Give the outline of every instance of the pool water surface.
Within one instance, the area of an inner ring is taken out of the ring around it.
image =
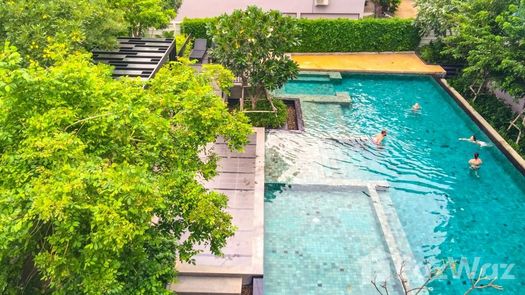
[[[488,275],[498,275],[497,283],[504,287],[504,294],[525,294],[525,178],[493,144],[479,128],[457,105],[454,101],[432,78],[424,76],[368,75],[345,75],[340,85],[326,81],[291,81],[282,90],[291,94],[330,94],[347,91],[353,100],[350,106],[301,102],[306,131],[299,133],[268,131],[266,143],[265,264],[265,294],[377,294],[365,286],[373,279],[337,273],[324,264],[351,269],[351,261],[359,259],[360,255],[370,256],[365,239],[376,247],[384,247],[374,214],[351,193],[298,191],[293,189],[293,183],[311,181],[317,183],[334,179],[387,180],[390,185],[388,192],[415,260],[422,269],[439,264],[443,259],[466,260],[470,266],[477,261],[481,265],[487,263]],[[430,294],[462,294],[470,287],[465,272],[460,277],[437,280],[430,284]],[[381,146],[373,145],[368,138],[385,128],[389,133]],[[478,172],[471,171],[467,163],[477,151],[484,163]],[[302,249],[306,260],[282,254],[287,245]],[[485,147],[457,139],[473,135],[493,146]],[[317,211],[326,217],[313,226],[307,213],[313,214]],[[333,250],[333,255],[324,256],[322,243],[328,242]],[[417,101],[422,107],[421,111],[413,112],[410,108]],[[507,278],[501,278],[509,264],[514,265]],[[494,289],[484,289],[482,294],[502,294]],[[322,281],[326,292],[316,289],[317,281]]]

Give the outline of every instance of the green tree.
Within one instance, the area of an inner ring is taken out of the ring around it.
[[[468,62],[461,75],[472,83],[470,88],[474,95],[474,99],[482,92],[487,90],[488,82],[492,82],[511,94],[520,97],[525,94],[525,67],[522,62],[525,55],[525,44],[523,43],[524,21],[523,15],[518,14],[518,0],[471,0],[463,2],[454,1],[457,11],[452,17],[454,22],[451,29],[453,34],[444,38],[446,46],[445,53],[457,58],[463,58]]]
[[[252,102],[252,109],[255,109],[257,99],[263,97],[270,98],[267,92],[280,88],[290,79],[296,76],[298,72],[298,65],[285,54],[286,50],[299,44],[299,29],[295,21],[291,18],[283,15],[277,11],[266,12],[255,6],[250,6],[245,10],[236,10],[230,15],[223,15],[208,27],[208,33],[212,39],[214,44],[212,55],[217,62],[232,70],[235,75],[241,78],[243,85],[243,93],[241,101],[241,109],[243,109],[245,87],[250,86]]]
[[[213,253],[218,254],[234,231],[230,215],[223,210],[228,202],[226,196],[206,190],[196,179],[208,179],[216,173],[217,156],[203,152],[207,144],[222,136],[228,141],[231,148],[240,149],[246,142],[251,129],[242,113],[229,113],[222,99],[214,94],[212,83],[225,88],[231,85],[232,74],[216,66],[197,74],[187,63],[175,62],[165,65],[144,89],[141,81],[134,79],[112,79],[110,67],[92,64],[89,55],[81,53],[62,54],[61,46],[49,52],[55,63],[47,68],[34,64],[23,66],[20,54],[12,47],[6,44],[0,52],[0,180],[0,294],[34,294],[43,293],[66,294],[169,294],[164,287],[174,278],[174,260],[189,261],[197,251],[192,248],[197,244],[207,244]]]
[[[146,30],[150,28],[161,29],[166,27],[174,16],[177,3],[169,0],[116,0],[113,5],[117,9],[122,11],[127,25],[129,34],[134,37],[138,37],[143,36]]]
[[[523,41],[525,37],[525,1],[521,0],[419,0],[418,5],[426,4],[419,12],[418,23],[423,33],[434,31],[444,45],[442,52],[444,56],[450,56],[454,59],[467,61],[461,77],[469,81],[471,91],[475,99],[483,92],[488,90],[489,82],[515,96],[520,97],[525,94],[525,66],[522,62],[525,58],[525,45]]]
[[[390,14],[394,14],[396,11],[398,7],[401,2],[401,0],[371,0],[374,2],[375,6],[375,13],[376,17],[380,17],[384,16],[385,12]]]
[[[85,48],[89,50],[96,47],[103,48],[110,48],[116,46],[116,38],[124,29],[122,12],[112,9],[108,4],[107,0],[48,0],[44,1],[34,0],[0,0],[0,44],[7,40],[18,47],[23,55],[38,61],[43,59],[45,48],[53,43],[67,43],[71,49]]]
[[[418,14],[416,18],[415,23],[419,30],[422,36],[428,35],[432,33],[439,37],[445,36],[451,34],[452,21],[451,17],[456,11],[456,7],[453,3],[453,0],[416,0],[415,2],[418,10]]]

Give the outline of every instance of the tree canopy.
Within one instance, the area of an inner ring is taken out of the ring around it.
[[[217,62],[232,70],[235,75],[242,78],[244,85],[249,85],[255,90],[251,104],[255,105],[255,98],[265,96],[265,90],[271,91],[281,87],[291,78],[295,77],[298,72],[298,65],[285,54],[287,50],[299,44],[299,28],[292,18],[283,15],[277,11],[266,12],[255,6],[250,6],[245,10],[235,10],[232,14],[220,16],[216,22],[212,23],[208,29],[208,33],[212,39],[214,44],[212,55]]]
[[[463,77],[471,81],[474,93],[486,88],[488,81],[494,82],[500,88],[517,97],[525,95],[525,46],[525,0],[418,0],[418,5],[424,9],[419,10],[418,23],[421,27],[422,32],[426,33],[433,30],[445,44],[443,52],[457,59],[465,60],[466,66],[463,71]]]
[[[89,50],[96,47],[103,48],[110,48],[116,46],[116,38],[124,28],[124,21],[122,11],[111,8],[106,0],[48,0],[44,1],[32,0],[0,0],[0,45],[5,40],[18,47],[20,54],[29,55],[34,59],[39,60],[43,58],[46,47],[54,43],[68,44],[71,49],[85,48]]]
[[[129,34],[134,37],[139,37],[144,35],[145,31],[149,28],[161,29],[166,27],[175,15],[175,11],[181,3],[171,0],[116,0],[112,3],[117,9],[122,11],[126,22]]]
[[[241,148],[251,130],[243,113],[229,113],[222,99],[214,94],[212,83],[224,87],[231,85],[233,75],[226,70],[216,66],[197,73],[184,62],[173,62],[161,69],[144,89],[142,81],[130,79],[112,80],[110,67],[103,65],[93,65],[88,54],[77,52],[65,55],[59,46],[48,52],[53,64],[45,68],[35,63],[25,65],[15,48],[7,44],[0,50],[0,188],[0,294],[39,293],[74,294],[168,294],[164,286],[174,278],[174,260],[188,261],[196,252],[192,247],[197,244],[207,244],[213,253],[218,254],[234,231],[230,215],[223,211],[228,201],[224,195],[207,191],[196,178],[211,178],[215,173],[217,158],[212,154],[203,154],[205,146],[222,135],[232,148]]]
[[[44,1],[32,0],[0,0],[0,40],[2,44],[6,40],[17,47],[21,55],[30,55],[32,59],[43,62],[46,58],[44,54],[46,47],[56,43],[70,45],[66,48],[73,50],[85,49],[90,50],[94,48],[108,49],[117,46],[116,37],[129,35],[134,37],[143,36],[148,28],[165,28],[175,15],[175,11],[180,5],[180,1],[176,0],[48,0]]]
[[[450,33],[450,31],[452,24],[451,16],[456,12],[455,6],[452,2],[455,0],[416,0],[415,2],[418,10],[418,14],[415,21],[422,35],[428,35],[432,33],[439,37],[445,36]]]

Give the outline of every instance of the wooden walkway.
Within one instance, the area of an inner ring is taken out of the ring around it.
[[[223,250],[224,256],[220,257],[212,255],[206,247],[200,247],[204,251],[194,257],[195,265],[177,262],[176,268],[180,276],[188,277],[193,276],[223,278],[239,277],[248,282],[254,276],[263,276],[264,230],[264,128],[255,128],[255,133],[251,135],[243,153],[238,153],[230,151],[223,139],[218,139],[211,149],[220,157],[217,177],[203,184],[209,189],[228,195],[228,206],[227,211],[233,216],[233,223],[237,228],[235,235],[228,240],[227,244]],[[177,283],[170,288],[177,291]]]

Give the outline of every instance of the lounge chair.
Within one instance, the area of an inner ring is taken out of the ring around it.
[[[202,62],[207,50],[207,40],[205,39],[196,39],[194,45],[194,46],[190,54],[190,59],[196,59],[200,62]]]

